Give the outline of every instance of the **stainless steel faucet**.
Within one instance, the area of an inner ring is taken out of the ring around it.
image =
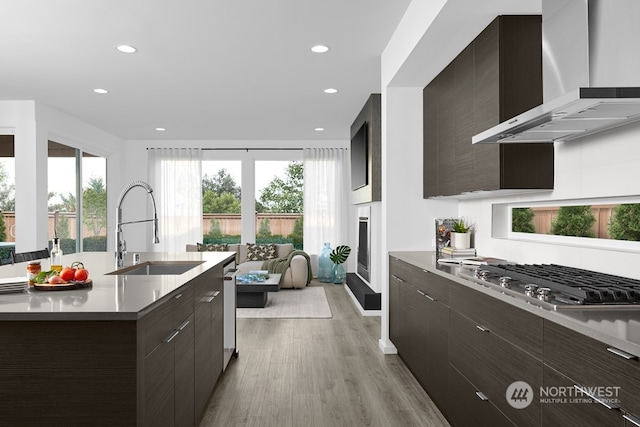
[[[142,181],[135,181],[124,188],[117,201],[116,220],[116,235],[115,233],[116,249],[115,257],[116,259],[116,268],[122,267],[124,264],[124,257],[126,253],[126,242],[123,237],[122,225],[127,224],[146,222],[154,222],[154,234],[153,243],[155,244],[159,243],[158,230],[158,224],[157,211],[155,201],[153,194],[153,189],[146,183]],[[151,199],[153,207],[153,217],[154,218],[134,221],[122,222],[122,210],[121,206],[125,197],[131,189],[136,187],[141,187],[147,191]]]

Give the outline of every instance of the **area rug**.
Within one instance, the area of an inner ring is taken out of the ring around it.
[[[265,308],[237,308],[236,315],[239,318],[332,318],[332,313],[326,297],[324,288],[319,286],[301,288],[299,289],[283,289],[278,292],[272,292],[268,293],[268,300]]]

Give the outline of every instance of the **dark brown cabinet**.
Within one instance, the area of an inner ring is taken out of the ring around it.
[[[195,284],[195,369],[198,374],[195,378],[195,412],[198,419],[202,414],[210,397],[216,383],[223,370],[224,347],[223,338],[223,270],[222,266],[217,266],[207,272],[206,276]]]
[[[481,400],[487,400],[508,418],[519,426],[540,426],[540,402],[534,398],[527,407],[520,409],[514,408],[507,399],[506,392],[510,385],[518,381],[524,381],[537,391],[542,383],[542,361],[535,358],[521,350],[491,330],[467,318],[458,312],[451,310],[450,315],[450,363],[458,371],[475,387]],[[502,303],[497,301],[496,306],[492,309],[499,310]]]
[[[608,396],[594,396],[604,398],[605,404],[613,401],[621,409],[612,411],[621,418],[623,410],[637,417],[640,413],[640,362],[637,357],[630,355],[613,347],[549,321],[545,321],[544,328],[544,336],[545,364],[562,374],[572,382],[572,386],[586,387],[592,390],[612,394]]]
[[[554,160],[553,143],[525,144],[471,144],[472,136],[542,103],[541,22],[540,16],[499,16],[428,85],[423,90],[423,136],[424,140],[423,161],[423,194],[425,198],[440,196],[453,196],[476,191],[543,189],[553,189]]]
[[[193,342],[194,338],[193,317],[193,287],[187,286],[170,300],[152,311],[142,319],[142,328],[146,350],[143,365],[143,425],[154,426],[194,425],[195,421],[193,394],[194,362],[194,353]]]
[[[442,411],[446,412],[448,372],[449,330],[448,289],[442,279],[435,275],[394,258],[390,258],[390,287],[392,291],[390,299],[390,336],[403,360]]]
[[[587,403],[587,397],[583,395],[573,395],[569,397],[558,397],[554,390],[567,390],[573,392],[576,383],[549,366],[545,365],[543,373],[543,387],[553,391],[546,396],[539,396],[542,401],[542,418],[543,424],[548,426],[587,427],[616,426],[620,427],[624,426],[624,420],[619,410],[610,409],[596,403]]]

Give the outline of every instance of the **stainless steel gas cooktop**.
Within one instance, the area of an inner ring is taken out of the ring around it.
[[[621,309],[640,309],[640,280],[623,277],[581,269],[551,264],[500,264],[498,265],[484,265],[472,268],[464,268],[460,276],[481,284],[498,289],[507,294],[522,298],[529,302],[551,310],[577,309],[581,310],[596,309],[616,310]]]

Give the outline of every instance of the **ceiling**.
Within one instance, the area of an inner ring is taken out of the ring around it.
[[[3,23],[0,27],[0,100],[32,100],[52,107],[126,140],[148,139],[251,140],[317,140],[348,139],[350,126],[371,93],[380,92],[380,56],[411,0],[326,0],[322,2],[299,0],[91,0],[28,0],[12,1],[2,0]],[[134,54],[122,54],[114,48],[120,44],[130,44],[139,50]],[[311,53],[310,47],[324,43],[331,49],[325,54]],[[93,92],[95,88],[106,88],[110,93],[101,95]],[[324,94],[326,87],[339,89],[335,94]]]

